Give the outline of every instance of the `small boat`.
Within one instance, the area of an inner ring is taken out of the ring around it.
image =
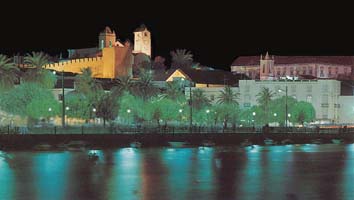
[[[333,139],[331,140],[333,144],[343,144],[344,141],[341,139]]]
[[[96,161],[100,158],[99,157],[95,151],[94,152],[90,152],[88,155],[88,160],[92,161]]]
[[[253,147],[253,143],[247,139],[243,141],[240,145],[242,147],[249,147],[249,146]]]
[[[52,149],[52,145],[44,143],[40,144],[38,144],[33,147],[34,150],[41,151],[47,151]]]
[[[83,141],[73,141],[69,142],[69,143],[65,145],[66,149],[70,151],[85,151],[87,146],[87,143]]]
[[[202,141],[202,146],[206,147],[210,147],[215,146],[215,143],[211,141],[204,141],[203,143]]]
[[[186,145],[186,143],[184,142],[168,142],[169,144],[169,146],[174,147],[185,147]]]
[[[137,141],[132,142],[130,143],[130,147],[135,148],[140,148],[142,145],[142,143]]]
[[[314,139],[310,142],[313,144],[323,144],[323,143],[322,139]]]
[[[290,139],[285,139],[281,141],[281,144],[284,145],[290,144],[294,144],[294,142]]]
[[[264,140],[264,144],[267,145],[274,145],[277,143],[275,141],[269,138],[268,138]]]

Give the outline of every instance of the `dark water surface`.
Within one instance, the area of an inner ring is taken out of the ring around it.
[[[164,200],[173,199],[179,200],[186,199],[310,199],[354,199],[354,145],[344,145],[324,144],[315,145],[257,146],[250,148],[242,149],[237,147],[197,148],[151,148],[141,149],[123,148],[112,150],[98,150],[99,159],[95,162],[87,159],[87,152],[37,152],[33,151],[23,152],[0,152],[0,199],[10,200],[14,199],[41,200],[71,199],[75,200],[86,199],[124,199],[129,200],[140,199],[153,200],[160,199]]]

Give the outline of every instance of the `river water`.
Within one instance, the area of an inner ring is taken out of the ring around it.
[[[88,159],[87,152],[44,152],[26,151],[0,152],[0,199],[9,200],[52,200],[71,199],[75,200],[86,199],[128,200],[141,199],[151,200],[214,199],[301,199],[354,199],[354,144],[346,145],[323,144],[317,145],[254,146],[254,148],[224,147],[210,148],[206,147],[184,148],[144,148],[140,149],[124,148],[105,150],[97,150],[98,160],[94,161]]]

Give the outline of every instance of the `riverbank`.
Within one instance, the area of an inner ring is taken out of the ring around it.
[[[112,148],[129,146],[131,142],[137,141],[143,144],[143,147],[160,146],[168,146],[168,142],[186,142],[192,145],[200,145],[205,141],[209,141],[215,143],[215,145],[238,145],[247,139],[254,144],[264,144],[264,139],[269,138],[278,143],[286,139],[290,139],[295,144],[303,144],[310,143],[316,139],[321,139],[323,143],[331,143],[331,139],[342,139],[344,143],[354,143],[354,134],[306,134],[302,133],[297,134],[281,133],[274,134],[246,133],[212,133],[202,134],[200,133],[196,134],[192,133],[188,134],[170,134],[147,133],[143,134],[26,134],[22,135],[18,134],[0,134],[0,147],[3,149],[31,149],[36,145],[45,143],[47,144],[56,145],[68,143],[71,141],[83,141],[87,143],[92,147],[99,148]]]

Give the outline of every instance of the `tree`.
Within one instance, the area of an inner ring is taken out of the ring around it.
[[[292,110],[294,116],[292,121],[295,122],[299,123],[303,126],[305,122],[311,122],[314,118],[315,120],[315,110],[312,104],[307,102],[301,101],[297,102],[296,103]]]
[[[204,91],[200,89],[196,89],[192,91],[192,105],[194,109],[199,110],[206,106],[210,105],[210,101],[204,93]]]
[[[18,115],[24,117],[28,117],[29,124],[36,119],[43,117],[56,116],[59,112],[59,102],[55,98],[51,91],[42,87],[38,84],[34,83],[24,83],[6,92],[5,94],[0,96],[0,108],[4,111],[11,114]]]
[[[11,59],[6,56],[7,55],[0,54],[0,89],[5,90],[6,90],[13,87],[17,79],[19,72],[19,70],[11,60]]]
[[[161,56],[156,56],[154,59],[152,66],[153,69],[156,70],[164,70],[166,69],[165,62],[165,58]]]
[[[269,88],[263,87],[262,89],[257,95],[258,98],[257,99],[258,104],[262,107],[263,111],[263,115],[265,118],[265,122],[266,124],[269,123],[269,109],[270,103],[274,95],[274,94]]]
[[[117,107],[117,103],[118,102],[114,101],[114,97],[110,94],[109,93],[105,93],[104,96],[103,94],[97,104],[97,108],[96,115],[97,117],[101,117],[103,120],[103,122],[104,128],[107,120],[114,120],[117,115],[118,108]]]
[[[158,88],[155,87],[152,81],[153,81],[152,76],[152,72],[151,70],[147,70],[141,69],[140,74],[140,76],[137,82],[135,83],[134,88],[134,94],[138,96],[144,100],[145,101],[154,96],[158,93]]]
[[[121,96],[124,92],[128,92],[131,93],[133,89],[134,84],[133,83],[131,77],[127,76],[121,76],[123,77],[118,77],[118,78],[114,80],[112,90],[111,90],[115,97]]]
[[[27,53],[24,59],[25,64],[26,64],[31,68],[28,68],[23,77],[24,81],[27,82],[39,83],[41,85],[46,88],[53,88],[55,83],[56,79],[55,75],[48,70],[44,69],[43,66],[49,63],[49,55],[46,54],[42,52],[32,52],[32,54]]]
[[[172,62],[171,65],[172,68],[189,68],[192,66],[193,60],[193,56],[190,51],[188,51],[185,49],[176,49],[175,51],[171,51],[170,53]]]
[[[239,93],[233,91],[230,86],[225,86],[223,91],[220,91],[221,94],[218,96],[218,100],[217,103],[220,104],[229,104],[234,105],[238,104],[237,100],[239,95]]]
[[[223,91],[220,91],[221,94],[218,96],[218,100],[217,103],[219,104],[218,109],[219,117],[220,115],[223,120],[224,126],[224,128],[227,128],[228,121],[231,120],[234,127],[236,126],[236,121],[238,117],[237,115],[238,111],[238,103],[237,101],[239,93],[233,92],[230,86],[225,86]]]
[[[88,120],[92,117],[90,116],[91,112],[91,109],[90,111],[91,105],[90,100],[84,95],[80,93],[78,93],[74,91],[69,93],[65,96],[65,103],[69,108],[70,109],[66,111],[67,116],[70,117],[77,118],[81,119]]]
[[[93,109],[98,109],[96,108],[101,97],[104,93],[104,91],[100,83],[93,78],[92,77],[92,72],[90,68],[85,68],[81,70],[82,73],[76,76],[75,81],[76,89],[75,89],[78,94],[82,94],[84,97],[89,103],[88,107],[86,107],[87,110],[89,114],[89,116],[90,120],[93,116]]]
[[[185,97],[185,96],[181,87],[181,86],[180,82],[176,81],[171,81],[173,82],[167,82],[166,89],[163,94],[163,98],[168,98],[172,100],[175,100],[180,101],[186,98]]]

